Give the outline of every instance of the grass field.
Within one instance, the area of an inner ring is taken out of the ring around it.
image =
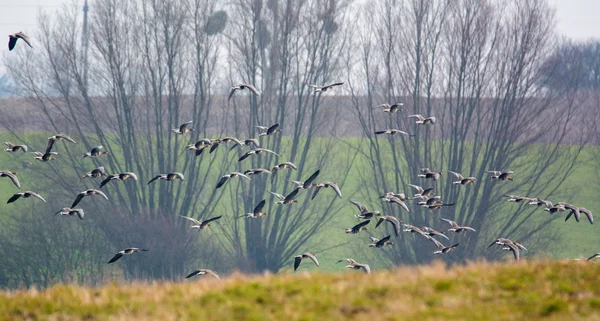
[[[251,320],[517,320],[600,320],[600,264],[583,261],[523,261],[519,263],[475,263],[447,269],[443,263],[436,262],[431,265],[380,271],[375,271],[370,275],[353,271],[345,273],[307,273],[252,276],[233,275],[220,281],[208,278],[175,283],[112,285],[95,288],[59,285],[40,292],[35,290],[0,292],[0,320]]]

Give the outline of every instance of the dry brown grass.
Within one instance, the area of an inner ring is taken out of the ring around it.
[[[472,263],[466,266],[447,269],[442,263],[375,272],[370,275],[351,272],[341,274],[309,273],[249,276],[234,274],[220,281],[208,278],[176,283],[129,284],[125,285],[112,284],[97,288],[87,288],[67,285],[56,286],[43,291],[25,290],[0,293],[0,320],[331,320],[589,320],[600,320],[600,265],[581,261],[537,261],[512,264]]]

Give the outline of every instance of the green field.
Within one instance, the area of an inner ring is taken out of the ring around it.
[[[220,281],[208,277],[177,283],[140,283],[125,285],[112,284],[97,288],[87,288],[70,285],[58,285],[42,291],[31,290],[0,292],[0,320],[253,320],[502,320],[600,320],[600,265],[589,261],[535,261],[514,263],[475,263],[448,269],[440,262],[425,266],[378,271],[368,275],[361,272],[333,273],[307,273],[252,276],[233,275]]]

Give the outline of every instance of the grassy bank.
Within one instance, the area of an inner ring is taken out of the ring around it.
[[[221,281],[208,278],[178,283],[163,283],[120,285],[113,284],[99,288],[86,288],[74,286],[56,286],[41,292],[33,290],[26,291],[0,292],[0,320],[255,320],[525,320],[600,320],[600,265],[583,261],[537,261],[517,263],[476,263],[448,269],[441,263],[431,265],[374,272],[370,275],[352,271],[343,274],[311,273],[250,276],[233,275]]]

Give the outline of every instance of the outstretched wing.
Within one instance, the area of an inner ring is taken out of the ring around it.
[[[319,266],[319,263],[317,259],[313,254],[308,252],[304,252],[302,255],[307,257],[311,259],[316,265],[317,266]]]
[[[150,180],[147,184],[148,185],[153,182],[157,180],[163,176],[161,175],[156,175],[155,177]]]
[[[86,194],[80,193],[79,193],[74,201],[71,206],[71,208],[73,208],[82,200],[85,195]]]
[[[120,259],[123,255],[121,252],[117,253],[108,263],[109,264],[113,263]]]
[[[263,209],[265,204],[265,199],[264,199],[254,208],[253,213],[256,214],[262,212]]]
[[[319,174],[320,173],[320,169],[319,169],[311,175],[308,179],[304,181],[303,186],[304,189],[308,188],[312,182],[313,181],[314,181]]]
[[[8,203],[6,204],[11,203],[17,200],[21,197],[21,194],[19,193],[14,194],[11,198],[8,198],[10,199],[6,202]]]
[[[298,193],[299,191],[299,189],[297,188],[295,189],[285,197],[284,202],[288,202],[294,199]]]

